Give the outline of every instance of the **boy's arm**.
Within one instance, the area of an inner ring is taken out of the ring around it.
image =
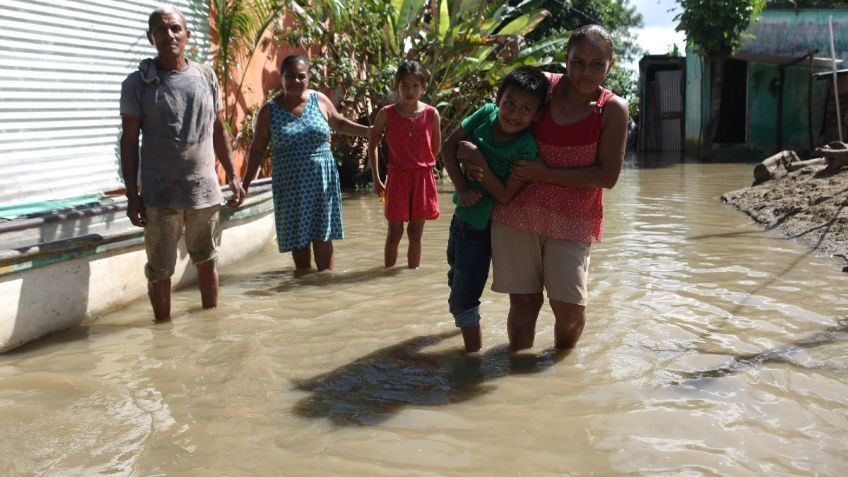
[[[487,192],[500,203],[505,203],[510,201],[525,184],[525,182],[510,178],[503,182],[491,171],[485,158],[477,146],[472,143],[464,140],[460,145],[460,155],[466,163],[473,165],[474,171],[472,174],[476,180],[478,180]]]
[[[602,115],[601,131],[597,146],[596,161],[588,166],[576,168],[550,168],[537,161],[517,161],[513,167],[511,177],[529,182],[543,182],[566,187],[581,188],[612,188],[618,180],[623,164],[626,147],[627,124],[629,115],[626,101],[616,96],[606,103]]]
[[[468,134],[462,127],[457,127],[448,137],[443,144],[441,150],[442,158],[450,179],[454,186],[458,195],[468,190],[468,185],[457,161],[457,150],[459,142],[467,138]]]
[[[468,132],[461,127],[457,127],[448,137],[442,146],[442,157],[444,165],[453,184],[462,207],[470,207],[477,203],[481,197],[480,191],[470,188],[460,167],[457,158],[458,145],[468,137]]]
[[[525,182],[509,178],[503,183],[495,176],[491,173],[489,181],[496,184],[491,184],[488,188],[486,182],[481,182],[486,189],[499,203],[504,204],[509,202],[526,184]]]
[[[384,192],[385,187],[380,178],[379,164],[378,147],[382,140],[387,121],[385,109],[381,109],[377,114],[374,125],[371,130],[367,147],[367,155],[371,169],[374,188],[375,193],[379,196]]]

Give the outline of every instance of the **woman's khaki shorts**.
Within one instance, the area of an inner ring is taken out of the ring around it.
[[[590,244],[566,240],[558,240],[492,222],[493,291],[514,294],[535,294],[546,290],[549,299],[567,303],[585,306],[588,300],[587,287],[588,271],[590,259]]]
[[[185,227],[185,246],[194,265],[217,259],[217,249],[220,244],[221,232],[219,222],[219,204],[207,208],[197,209],[183,209],[146,207],[145,245],[148,261],[145,267],[145,275],[149,281],[158,281],[168,279],[174,274],[178,248],[178,242]]]

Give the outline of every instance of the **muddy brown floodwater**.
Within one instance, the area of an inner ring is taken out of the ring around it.
[[[201,311],[193,288],[175,293],[173,323],[155,326],[144,299],[94,322],[49,337],[0,356],[0,475],[256,476],[697,475],[711,476],[848,475],[848,322],[848,280],[839,260],[821,256],[772,232],[761,231],[747,216],[720,202],[720,195],[750,184],[750,165],[674,163],[652,168],[630,165],[607,197],[606,242],[593,247],[587,327],[577,348],[565,357],[551,353],[553,320],[549,310],[542,311],[534,351],[513,357],[505,348],[506,297],[487,291],[484,296],[484,348],[477,356],[465,356],[447,309],[445,247],[450,216],[449,183],[442,183],[443,217],[426,225],[423,263],[419,270],[381,269],[384,225],[378,200],[370,193],[345,193],[346,240],[336,243],[337,270],[294,276],[291,259],[269,247],[239,269],[223,269],[219,310]]]

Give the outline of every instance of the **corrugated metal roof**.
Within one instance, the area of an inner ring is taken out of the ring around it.
[[[156,56],[146,37],[148,13],[161,4],[157,1],[126,0],[4,0],[0,5],[0,161],[4,174],[0,175],[0,204],[21,203],[82,195],[123,187],[119,172],[118,139],[120,132],[119,100],[121,83],[143,58]],[[194,59],[206,62],[210,57],[207,2],[198,0],[171,0],[171,4],[180,9],[186,17],[192,32],[189,49]]]
[[[814,61],[814,66],[830,67],[828,17],[832,17],[837,60],[848,60],[848,41],[846,41],[848,29],[848,10],[834,9],[801,9],[796,11],[766,10],[746,30],[746,35],[735,56],[740,59],[778,64],[785,64],[804,56],[815,50],[825,56]]]

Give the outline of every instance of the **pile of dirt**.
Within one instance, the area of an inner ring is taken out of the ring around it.
[[[809,247],[818,252],[848,259],[848,169],[829,170],[825,165],[806,167],[789,173],[781,178],[724,194],[721,200],[744,212],[767,230],[774,230]],[[848,265],[842,270],[848,272]]]

